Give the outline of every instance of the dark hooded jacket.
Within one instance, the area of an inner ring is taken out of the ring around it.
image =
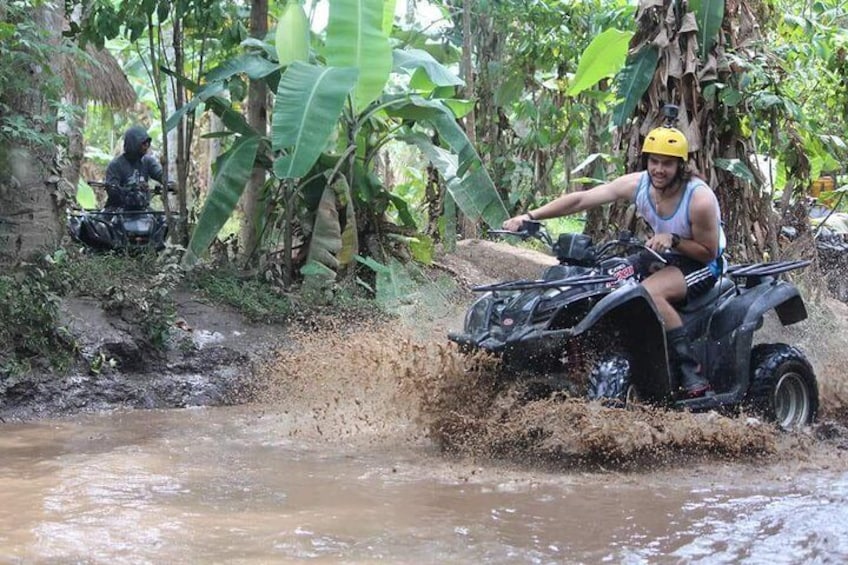
[[[146,182],[152,179],[162,183],[163,173],[162,166],[156,158],[149,154],[141,154],[141,145],[150,138],[146,130],[140,126],[133,126],[124,133],[124,152],[109,163],[106,172],[105,183],[122,186],[129,184],[137,171],[139,182]],[[122,203],[117,201],[116,194],[109,190],[109,197],[106,203],[106,207],[119,207]]]

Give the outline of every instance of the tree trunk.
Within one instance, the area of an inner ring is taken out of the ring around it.
[[[264,168],[255,167],[242,196],[242,209],[244,214],[240,232],[241,250],[246,261],[252,256],[260,243],[259,238],[259,231],[261,220],[257,215],[261,213],[260,204],[261,193],[266,181],[266,172]],[[268,88],[262,80],[251,80],[249,85],[248,98],[248,121],[252,128],[262,136],[266,135],[267,127],[268,100]],[[261,39],[268,33],[268,0],[253,0],[251,8],[250,25],[250,36]]]
[[[185,117],[171,133],[175,134],[175,160],[173,169],[176,175],[167,178],[176,180],[177,186],[177,238],[183,245],[187,245],[189,240],[188,217],[188,180],[191,167],[190,149],[194,123],[194,117]],[[173,38],[174,66],[181,74],[185,75],[185,56],[183,44],[183,27],[178,18],[174,18],[173,29]],[[179,81],[169,80],[170,89],[173,93],[173,99],[176,108],[180,108],[186,103],[185,96],[185,88]],[[162,197],[167,199],[167,191]]]
[[[472,8],[473,0],[463,0],[462,26],[463,34],[463,43],[461,67],[461,75],[465,82],[464,97],[473,101],[475,88],[473,57],[473,47],[471,26]],[[475,110],[472,106],[464,121],[466,135],[473,146],[477,146]],[[460,222],[462,235],[467,238],[476,238],[479,228],[479,224],[462,213]]]
[[[0,165],[0,266],[7,267],[23,260],[27,260],[37,253],[50,252],[59,245],[64,231],[61,211],[68,195],[63,186],[56,161],[57,153],[53,145],[20,144],[15,147],[0,148],[0,157],[5,162]],[[51,74],[51,69],[33,64],[28,70],[33,86],[27,93],[0,91],[0,100],[11,109],[10,113],[20,115],[38,134],[51,135],[55,133],[56,111],[43,90],[39,88]],[[46,41],[58,47],[63,11],[53,11],[48,3],[34,9],[32,15],[34,21],[47,35]]]

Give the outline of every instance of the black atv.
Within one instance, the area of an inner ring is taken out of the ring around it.
[[[162,187],[149,188],[146,183],[135,183],[125,186],[120,186],[97,181],[88,181],[92,187],[105,189],[109,196],[109,202],[118,202],[119,206],[110,206],[101,210],[70,211],[66,228],[73,239],[81,243],[88,249],[94,251],[116,251],[135,252],[149,250],[160,251],[164,249],[168,231],[168,225],[165,212],[151,209],[150,204],[152,194],[162,194]]]
[[[773,309],[784,326],[804,320],[808,313],[796,287],[779,275],[808,265],[810,261],[784,261],[730,266],[708,293],[678,308],[706,378],[714,392],[696,399],[681,398],[676,372],[670,365],[665,331],[653,301],[640,283],[633,263],[638,253],[653,252],[628,233],[596,247],[588,235],[565,233],[554,243],[539,222],[525,221],[520,232],[496,230],[492,233],[539,238],[552,248],[560,264],[547,268],[539,280],[515,280],[474,288],[483,294],[467,311],[463,332],[448,335],[465,351],[482,350],[500,356],[503,378],[514,378],[524,386],[524,394],[530,399],[557,393],[585,397],[619,405],[640,401],[699,411],[714,409],[733,411],[745,407],[788,429],[812,423],[818,410],[818,388],[814,371],[802,352],[786,343],[753,344],[755,331],[762,327],[764,315]]]

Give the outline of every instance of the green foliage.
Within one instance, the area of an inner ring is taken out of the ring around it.
[[[659,52],[654,46],[650,45],[641,49],[636,53],[630,56],[626,65],[617,78],[617,89],[620,101],[613,114],[613,122],[618,126],[623,126],[632,114],[652,80],[659,60]]]
[[[49,283],[44,270],[32,267],[24,271],[0,276],[0,377],[22,373],[30,369],[33,363],[61,370],[69,365],[75,353],[75,346],[59,323],[59,297]]]
[[[282,66],[286,66],[295,61],[308,62],[309,56],[309,40],[310,34],[309,23],[302,5],[297,1],[288,1],[279,19],[275,34],[275,45],[278,62]]]
[[[272,121],[272,145],[275,150],[281,149],[285,152],[274,162],[274,174],[281,179],[292,179],[302,177],[311,169],[326,146],[329,138],[336,129],[345,101],[357,82],[358,72],[356,68],[321,67],[295,62],[287,68],[280,81]]]
[[[848,59],[845,54],[848,47],[848,11],[843,1],[823,0],[806,6],[787,1],[777,1],[775,23],[764,28],[769,30],[765,44],[761,46],[764,55],[745,62],[744,103],[749,101],[754,110],[750,126],[760,142],[759,151],[776,156],[794,180],[797,188],[806,189],[808,180],[814,180],[823,172],[843,170],[848,151],[846,146],[848,115],[848,82]]]
[[[370,258],[356,257],[360,262],[369,267],[375,276],[373,286],[368,289],[374,295],[374,301],[386,315],[398,318],[413,326],[417,324],[423,319],[450,315],[452,303],[457,296],[458,289],[454,281],[448,277],[436,276],[412,262],[404,264],[392,258],[386,263],[381,263]],[[364,281],[358,281],[364,286]]]
[[[591,87],[603,79],[614,75],[620,70],[624,63],[628,47],[628,43],[633,36],[633,32],[625,32],[610,28],[594,38],[581,55],[573,82],[568,90],[569,96],[575,96]]]
[[[97,208],[97,198],[91,186],[84,180],[80,179],[78,183],[76,194],[76,202],[84,209],[93,209]]]
[[[612,141],[609,110],[615,99],[605,70],[587,81],[586,69],[579,69],[581,58],[591,43],[606,30],[613,28],[628,34],[634,28],[633,17],[636,3],[625,0],[589,0],[581,2],[561,2],[554,0],[542,0],[534,2],[487,2],[485,17],[474,18],[481,8],[474,7],[470,42],[478,60],[475,82],[478,110],[476,114],[478,149],[497,186],[508,202],[511,213],[522,209],[553,193],[560,193],[571,181],[568,171],[588,154],[607,147]],[[616,59],[616,42],[596,41],[598,57]],[[454,29],[461,29],[461,13],[454,16]],[[586,55],[586,61],[594,59],[591,52]]]
[[[353,104],[353,113],[361,113],[382,94],[392,68],[392,52],[388,39],[383,29],[383,0],[335,0],[331,3],[324,56],[329,66],[358,69],[359,79],[356,83]]]
[[[197,268],[188,275],[188,282],[194,289],[213,302],[219,304],[225,304],[236,309],[252,322],[277,323],[288,321],[292,315],[293,307],[288,297],[280,293],[270,284],[259,279],[246,277],[232,269],[219,269]]]
[[[696,14],[696,19],[698,27],[698,43],[699,53],[703,61],[706,61],[708,52],[710,53],[715,42],[723,20],[725,11],[725,0],[693,0],[690,5],[691,10]]]
[[[205,202],[196,228],[189,243],[189,247],[184,257],[184,263],[190,265],[197,261],[198,257],[207,249],[233,212],[252,171],[259,143],[259,137],[241,138],[231,150],[220,157],[221,162],[217,168],[217,172],[210,193]]]
[[[571,233],[583,233],[585,226],[585,217],[581,215],[563,217],[545,221],[546,228],[550,234]]]
[[[267,169],[269,161],[276,178],[285,182],[270,184],[257,216],[262,218],[266,246],[280,238],[276,230],[283,226],[285,274],[290,272],[292,233],[297,222],[306,238],[318,236],[318,248],[311,247],[309,273],[320,275],[316,264],[333,267],[325,252],[338,253],[337,261],[342,268],[358,250],[358,230],[378,231],[391,202],[404,226],[413,227],[414,218],[408,206],[378,177],[374,164],[379,151],[392,140],[408,135],[433,136],[428,142],[440,151],[430,152],[441,162],[452,161],[452,166],[439,168],[447,175],[448,189],[468,216],[495,225],[508,215],[480,158],[456,120],[458,113],[467,112],[471,105],[456,99],[455,87],[463,82],[432,56],[417,48],[393,57],[383,30],[382,0],[344,0],[332,2],[325,49],[316,50],[324,54],[311,64],[294,61],[278,75],[259,76],[276,90],[269,147],[262,138],[254,163]],[[233,132],[248,138],[258,137],[240,117],[234,105],[211,93],[221,91],[238,74],[250,74],[250,70],[277,54],[274,49],[262,48],[220,65],[205,76],[205,84],[184,84],[196,93],[194,99],[205,99],[207,108],[224,117],[225,125]],[[196,234],[217,233],[224,213],[214,216],[201,215],[190,247],[196,256],[209,242]],[[326,190],[342,175],[349,189],[343,192]],[[224,175],[234,163],[223,159],[215,177]],[[175,116],[195,109],[183,107],[167,123],[175,124]],[[334,207],[339,214],[318,213],[319,202],[325,212]],[[255,40],[249,47],[262,47]],[[287,285],[292,276],[283,274]],[[397,80],[389,80],[392,71]]]
[[[50,44],[47,31],[39,28],[32,16],[40,2],[20,0],[0,2],[0,84],[0,172],[0,180],[5,176],[10,156],[6,152],[9,148],[21,145],[33,147],[52,147],[61,140],[55,133],[56,116],[62,93],[61,79],[54,74],[51,64],[57,53],[66,51],[66,47]],[[42,100],[54,111],[35,114],[24,114],[20,112],[19,100]],[[37,72],[39,78],[33,79]]]
[[[408,120],[423,120],[437,131],[441,144],[433,143],[432,139],[423,132],[401,129],[398,138],[417,146],[441,175],[451,196],[465,215],[474,220],[481,219],[490,226],[497,226],[508,217],[507,211],[495,188],[494,184],[476,150],[457,123],[452,112],[440,101],[431,101],[415,95],[401,100],[402,104],[393,105],[387,109],[388,114]]]
[[[385,264],[371,258],[357,257],[360,262],[373,270],[376,275],[376,280],[374,292],[376,302],[388,312],[397,313],[404,304],[411,304],[420,283],[416,281],[419,271],[411,264],[406,265],[392,258]]]

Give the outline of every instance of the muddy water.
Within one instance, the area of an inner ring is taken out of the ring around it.
[[[510,392],[493,385],[490,360],[462,358],[439,340],[414,338],[396,329],[346,333],[335,332],[307,334],[263,371],[267,386],[259,403],[237,408],[120,412],[33,423],[0,425],[0,563],[304,562],[491,563],[617,562],[839,563],[848,559],[848,458],[839,424],[795,435],[781,434],[750,416],[693,415],[649,410],[620,411],[578,402],[516,404]],[[839,375],[827,374],[824,381],[843,391]]]
[[[425,444],[383,445],[337,442],[322,445],[291,438],[295,421],[267,411],[221,408],[185,411],[118,413],[37,424],[3,426],[0,445],[0,562],[95,562],[100,563],[317,561],[430,563],[483,561],[497,563],[689,561],[795,563],[813,560],[837,562],[848,558],[848,471],[775,467],[740,464],[697,465],[637,473],[565,472],[447,457]]]

